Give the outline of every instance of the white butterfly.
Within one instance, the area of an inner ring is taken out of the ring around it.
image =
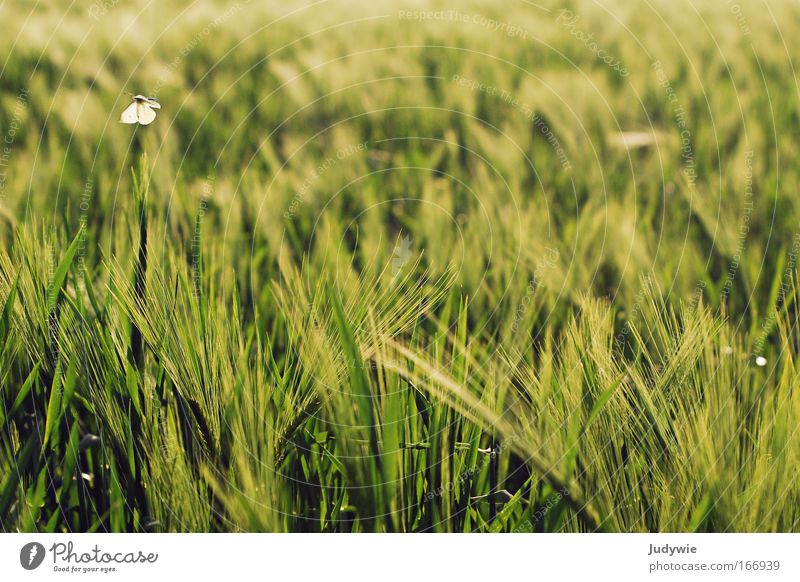
[[[148,125],[155,119],[156,115],[154,109],[160,109],[162,105],[154,98],[148,97],[141,95],[137,95],[133,97],[133,101],[122,113],[120,119],[121,123],[131,124],[138,123],[142,125]]]

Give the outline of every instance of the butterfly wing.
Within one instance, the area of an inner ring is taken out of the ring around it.
[[[129,105],[122,113],[120,119],[121,123],[132,124],[136,123],[139,119],[138,111],[138,104],[134,102]]]
[[[161,107],[160,102],[153,98],[147,98],[147,103],[151,108],[156,109],[160,109]]]
[[[156,115],[155,111],[152,110],[148,104],[142,103],[137,103],[138,122],[142,125],[148,125],[155,119]]]

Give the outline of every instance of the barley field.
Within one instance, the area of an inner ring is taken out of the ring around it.
[[[800,5],[772,0],[387,1],[192,2],[100,0],[45,4],[6,0],[0,9],[0,311],[0,532],[800,532],[800,382],[797,260],[800,249],[800,84],[796,74]],[[157,99],[161,106],[150,125],[119,123],[136,93]]]

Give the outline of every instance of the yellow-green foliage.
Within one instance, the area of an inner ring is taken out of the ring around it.
[[[0,523],[6,531],[797,531],[800,518],[797,292],[799,90],[794,75],[800,12],[791,2],[591,2],[412,2],[138,3],[84,1],[65,6],[3,3],[0,78]],[[152,126],[119,124],[129,91],[159,98],[163,106]]]

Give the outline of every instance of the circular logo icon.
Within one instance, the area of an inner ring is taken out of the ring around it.
[[[33,570],[40,566],[45,557],[45,549],[43,545],[37,542],[30,542],[23,546],[20,552],[20,562],[23,568],[27,570]]]

